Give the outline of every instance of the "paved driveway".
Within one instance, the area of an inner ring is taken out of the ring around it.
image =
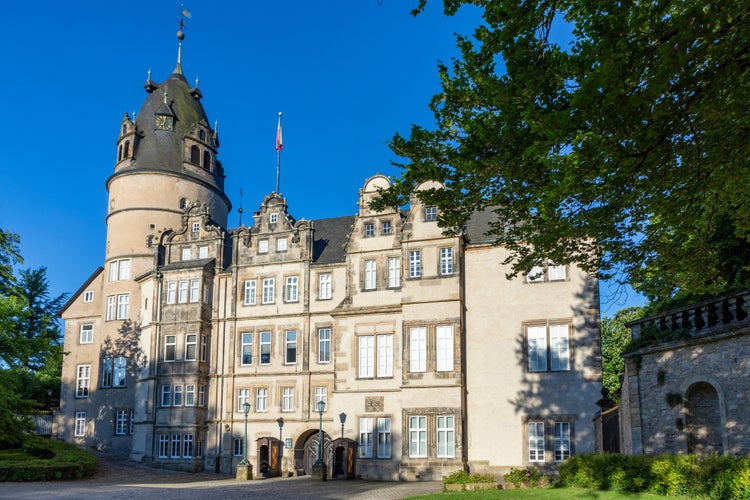
[[[0,498],[17,499],[91,499],[95,498],[118,499],[135,498],[169,500],[222,498],[222,500],[254,498],[268,498],[276,500],[308,498],[321,499],[354,499],[393,500],[411,496],[440,492],[443,485],[439,481],[418,482],[339,481],[313,482],[309,476],[289,478],[277,478],[241,482],[225,475],[202,473],[195,474],[154,469],[126,460],[121,460],[106,456],[99,456],[100,472],[91,479],[75,481],[12,483],[0,483]]]

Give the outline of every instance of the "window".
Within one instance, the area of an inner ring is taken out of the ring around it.
[[[120,320],[128,319],[129,315],[129,294],[119,294],[117,297],[118,304],[117,307],[117,319]]]
[[[444,415],[439,415],[437,418],[437,457],[446,458],[453,458],[455,455],[455,441],[454,416]]]
[[[185,355],[184,359],[187,361],[193,361],[197,359],[197,334],[187,334],[185,342]]]
[[[129,435],[133,435],[134,431],[134,410],[130,410],[129,413],[129,420],[128,431]]]
[[[177,291],[177,283],[175,282],[168,282],[167,285],[167,304],[174,304],[176,303]]]
[[[182,261],[186,261],[191,260],[191,249],[189,248],[182,248],[181,251],[181,259]]]
[[[126,372],[127,362],[125,357],[114,357],[114,370],[112,384],[113,387],[125,387],[126,383]]]
[[[92,324],[82,324],[80,327],[80,333],[79,342],[82,344],[93,343],[94,325]]]
[[[207,406],[206,405],[206,387],[205,385],[201,385],[200,387],[199,385],[199,391],[198,406],[203,407]]]
[[[324,408],[324,412],[328,410],[327,391],[327,387],[314,387],[314,393],[313,412],[317,412],[318,406],[318,401],[323,401],[325,404]]]
[[[173,406],[177,407],[178,406],[182,406],[183,402],[183,387],[180,385],[175,385],[173,389]]]
[[[86,412],[75,412],[74,435],[76,437],[85,437],[86,416]]]
[[[110,321],[116,318],[116,295],[112,295],[107,297],[106,316],[106,321]]]
[[[201,458],[203,457],[204,443],[204,441],[200,440],[201,441],[197,441],[196,452],[196,457]]]
[[[427,421],[426,416],[411,416],[409,419],[409,457],[413,458],[418,457],[427,457],[427,452],[426,446],[427,444]]]
[[[172,435],[171,444],[171,457],[174,458],[179,458],[180,456],[180,435],[178,434],[174,434],[176,435]]]
[[[290,387],[283,387],[282,390],[282,411],[287,412],[294,411],[294,388]]]
[[[185,434],[183,437],[183,457],[187,458],[191,458],[193,455],[193,434]]]
[[[391,458],[391,419],[387,417],[385,418],[377,418],[377,458]]]
[[[454,365],[453,342],[453,326],[436,326],[436,371],[452,371]]]
[[[570,422],[555,422],[554,425],[555,430],[554,441],[554,461],[562,461],[570,457],[571,439],[570,426]]]
[[[90,385],[91,365],[78,365],[77,368],[76,396],[76,398],[84,398],[89,396]]]
[[[186,281],[179,281],[178,303],[187,303],[188,301],[188,281],[184,280]]]
[[[278,239],[277,240],[277,249],[276,247],[277,252],[283,252],[287,251],[287,239],[285,238],[280,238]]]
[[[197,145],[192,145],[190,151],[190,162],[196,165],[200,165],[200,151]]]
[[[185,406],[195,406],[195,384],[185,384]]]
[[[426,327],[415,327],[410,329],[410,372],[426,372]]]
[[[378,335],[377,338],[378,349],[377,354],[377,360],[378,364],[377,373],[377,377],[389,377],[393,376],[393,335]]]
[[[529,372],[541,372],[548,371],[548,366],[550,371],[570,371],[569,333],[567,324],[553,324],[548,326],[544,325],[527,326]],[[548,333],[549,335],[549,351],[547,347],[548,341]]]
[[[200,301],[200,281],[196,279],[190,281],[190,302],[193,303]]]
[[[186,198],[181,198],[179,201],[179,207],[180,209],[184,209],[187,208],[188,203]]]
[[[375,235],[375,231],[374,224],[372,223],[366,223],[364,227],[365,227],[365,237],[372,237]]]
[[[165,335],[165,340],[164,361],[175,361],[176,345],[176,335]]]
[[[296,363],[297,345],[297,332],[293,330],[289,330],[285,332],[285,364],[292,364]]]
[[[128,418],[129,410],[116,410],[115,427],[115,435],[126,435],[128,426]]]
[[[208,246],[200,246],[199,249],[199,259],[207,259],[208,257]]]
[[[560,281],[566,279],[566,269],[564,265],[558,265],[550,264],[548,268],[548,277],[549,281]]]
[[[438,212],[437,207],[433,206],[427,206],[429,207],[425,207],[425,221],[436,221]]]
[[[278,214],[276,213],[271,213],[270,216],[270,223],[272,224],[276,224],[278,221]]]
[[[130,259],[123,259],[121,260],[114,260],[110,262],[109,269],[109,282],[128,280],[130,279],[130,273],[131,263]]]
[[[275,278],[264,278],[263,281],[263,287],[262,304],[268,304],[273,303],[275,299]]]
[[[285,296],[285,302],[298,302],[298,288],[299,278],[296,276],[286,277]]]
[[[201,361],[205,362],[208,361],[208,337],[207,335],[203,335],[202,337],[201,335]]]
[[[372,458],[373,454],[373,418],[360,418],[359,427],[360,427],[359,440],[360,458]]]
[[[318,331],[318,363],[326,363],[330,362],[331,358],[331,328],[319,328]]]
[[[159,458],[168,458],[169,446],[169,436],[165,434],[161,434],[159,440]]]
[[[381,232],[383,235],[387,235],[392,234],[392,225],[390,221],[383,221],[382,224],[381,228]]]
[[[83,297],[83,301],[88,303],[89,302],[93,302],[94,298],[94,291],[85,291]]]
[[[448,275],[453,274],[453,248],[440,248],[440,269],[441,275]]]
[[[396,257],[392,257],[388,259],[388,288],[396,288],[400,287],[401,270],[400,265],[400,258]]]
[[[541,266],[533,266],[527,275],[527,282],[531,283],[538,282],[543,282],[545,277],[544,274],[544,268]]]
[[[265,365],[270,364],[271,350],[271,332],[260,332],[260,364]]]
[[[101,388],[107,388],[111,387],[112,383],[113,371],[113,362],[112,358],[105,358],[102,363],[101,384]]]
[[[193,222],[192,227],[192,232],[196,233],[199,232],[200,228],[200,223],[198,222]]]
[[[164,407],[169,407],[171,403],[171,386],[169,385],[162,385],[161,398],[161,406]]]
[[[374,355],[374,336],[358,336],[359,350],[359,378],[369,378],[373,377]]]
[[[268,388],[258,388],[256,391],[256,407],[255,405],[256,412],[267,412],[268,396]]]
[[[244,456],[244,443],[243,438],[233,438],[233,455],[236,456]]]
[[[244,365],[252,365],[253,345],[253,333],[242,333],[241,364]]]
[[[237,412],[244,413],[244,403],[250,403],[249,398],[249,389],[244,388],[238,390],[237,404]]]
[[[256,294],[257,284],[256,280],[246,280],[244,287],[244,305],[256,305]]]
[[[544,462],[544,422],[528,422],[528,439],[529,461],[534,462]]]
[[[331,299],[331,294],[332,290],[331,285],[331,274],[320,274],[319,277],[319,299],[322,300]]]
[[[376,260],[367,260],[364,262],[365,266],[364,290],[372,290],[376,288]]]
[[[418,250],[414,251],[409,251],[409,278],[417,278],[421,277],[422,273],[421,266],[421,251]]]
[[[261,255],[262,254],[268,253],[268,240],[266,239],[262,239],[264,240],[259,240],[258,245],[258,251]]]

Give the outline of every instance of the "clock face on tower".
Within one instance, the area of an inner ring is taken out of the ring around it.
[[[166,115],[155,115],[155,130],[164,130],[171,131],[173,123],[173,117]]]

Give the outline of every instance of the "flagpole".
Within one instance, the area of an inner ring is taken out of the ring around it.
[[[280,194],[280,163],[281,151],[283,148],[282,133],[281,122],[282,114],[280,111],[278,114],[278,122],[276,138],[277,163],[276,176],[276,188],[275,192]]]

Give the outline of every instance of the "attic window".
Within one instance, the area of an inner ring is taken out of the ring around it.
[[[278,215],[277,213],[274,213],[270,214],[270,223],[272,224],[276,224],[278,221]]]
[[[187,199],[185,198],[181,198],[179,202],[179,208],[181,209],[185,209],[187,206]]]
[[[194,222],[192,226],[192,232],[199,232],[200,228],[200,223],[198,222]]]
[[[437,216],[438,212],[437,207],[433,206],[429,206],[425,208],[425,220],[428,221],[433,221],[437,220]]]
[[[204,130],[200,130],[199,132],[199,136],[200,140],[205,140],[205,132]]]
[[[192,145],[190,151],[190,162],[194,164],[199,165],[200,163],[200,151],[198,147],[199,146]]]

